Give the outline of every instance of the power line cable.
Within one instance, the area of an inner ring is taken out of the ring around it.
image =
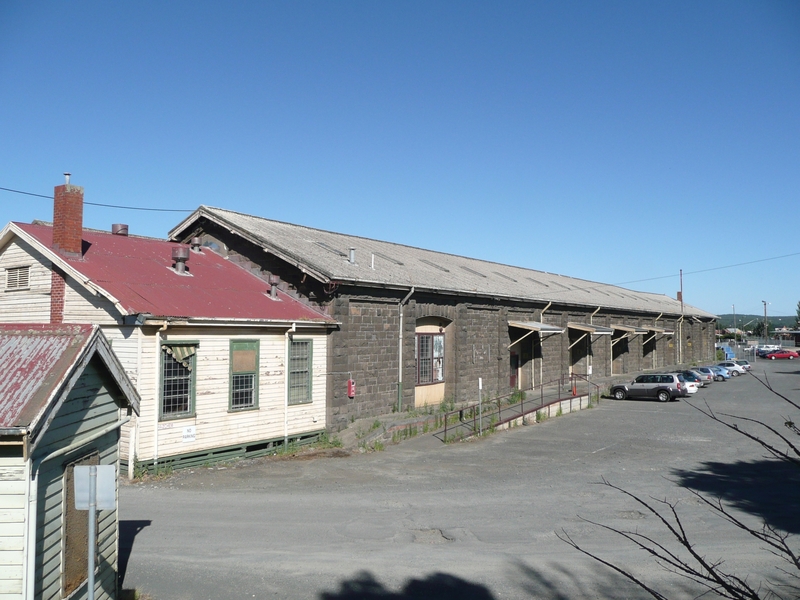
[[[114,205],[89,202],[84,201],[84,204],[94,206],[120,209],[159,212],[178,212],[189,213],[193,211],[193,209],[171,209],[149,208]],[[0,187],[0,190],[31,196],[43,198],[52,200],[54,196],[50,196],[17,190],[3,187]]]
[[[796,256],[800,256],[800,252],[733,264],[692,271],[685,272],[684,275],[691,275],[732,268],[754,264]],[[577,291],[588,291],[599,290],[608,286],[621,286],[631,284],[679,277],[675,274],[666,275],[610,284],[603,284],[592,286],[571,288]],[[193,209],[164,209],[135,207],[84,202],[84,204],[95,206],[120,209],[159,212],[181,212],[188,213],[193,212]],[[0,190],[53,200],[53,196],[50,196],[1,187]],[[559,293],[554,291],[549,293],[545,292],[540,294],[546,296],[551,295],[555,295]]]

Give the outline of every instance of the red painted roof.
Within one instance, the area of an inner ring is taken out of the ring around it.
[[[84,252],[82,259],[60,257],[73,268],[118,300],[128,315],[148,313],[156,317],[199,318],[244,320],[317,321],[323,323],[334,323],[333,319],[280,291],[277,300],[270,299],[266,282],[207,248],[198,253],[191,251],[187,266],[190,276],[177,274],[172,268],[172,249],[180,244],[156,239],[117,235],[85,229],[82,236]],[[14,223],[18,227],[34,237],[47,248],[52,248],[52,226]]]
[[[26,427],[31,425],[69,373],[77,358],[92,338],[94,326],[87,325],[14,324],[0,326],[0,427]]]

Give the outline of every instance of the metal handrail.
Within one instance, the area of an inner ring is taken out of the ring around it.
[[[500,396],[491,402],[497,404],[497,420],[486,427],[482,427],[476,423],[481,421],[484,414],[491,415],[494,411],[478,413],[482,408],[482,404],[475,403],[449,412],[444,414],[444,423],[443,442],[447,440],[448,423],[453,415],[458,414],[458,423],[466,425],[471,416],[464,417],[466,413],[471,413],[472,430],[480,435],[487,429],[524,416],[545,407],[567,399],[571,400],[581,395],[577,393],[578,381],[584,381],[587,385],[587,395],[591,397],[593,388],[599,403],[600,393],[600,386],[590,381],[587,376],[574,373],[566,377],[562,375],[560,378],[539,385],[540,393],[540,402],[536,404],[526,410],[524,395],[519,401],[519,411],[508,417],[502,418],[502,400],[513,395],[513,393]],[[546,403],[544,399],[544,391],[546,387],[554,385],[558,383],[558,392],[556,398]],[[562,397],[562,392],[567,381],[571,384],[566,388],[572,393]],[[516,407],[515,405],[506,405],[506,409]]]

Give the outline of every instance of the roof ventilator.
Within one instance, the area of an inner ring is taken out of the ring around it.
[[[128,224],[122,224],[116,223],[118,224],[112,224],[111,231],[112,235],[128,236],[129,228]]]
[[[185,246],[176,246],[172,248],[172,259],[174,262],[173,268],[175,272],[181,275],[189,275],[186,263],[189,259],[190,253],[190,249]]]
[[[280,282],[280,278],[275,275],[270,275],[268,281],[270,286],[269,295],[271,299],[277,300],[278,298],[277,294],[278,284]]]
[[[349,250],[349,263],[354,265],[356,261],[355,260],[355,247],[350,247]]]
[[[195,237],[191,238],[191,251],[195,253],[201,253],[201,249],[202,241],[200,237]]]

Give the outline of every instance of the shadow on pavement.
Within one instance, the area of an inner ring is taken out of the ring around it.
[[[531,599],[542,600],[575,600],[579,598],[594,598],[612,600],[623,598],[630,600],[652,600],[653,596],[621,575],[596,562],[589,570],[582,568],[578,571],[563,565],[548,565],[546,570],[533,567],[519,560],[514,566],[517,572],[515,583],[528,594]],[[672,597],[693,598],[699,595],[702,589],[676,576],[669,584],[669,592]],[[646,575],[639,574],[645,583],[652,584]],[[600,558],[608,558],[600,551]],[[622,569],[627,567],[623,564],[619,564]]]
[[[400,591],[393,591],[386,588],[369,572],[364,571],[359,573],[351,579],[341,582],[339,592],[323,592],[320,596],[320,600],[399,600],[422,599],[453,600],[494,600],[494,596],[485,586],[467,581],[458,577],[443,573],[435,573],[423,579],[410,579]]]
[[[677,484],[701,493],[712,498],[718,498],[738,509],[749,513],[759,518],[769,525],[788,533],[796,534],[800,533],[800,520],[797,516],[800,505],[800,467],[774,459],[763,459],[749,462],[740,461],[731,464],[715,462],[704,462],[698,470],[676,470]]]
[[[118,578],[119,584],[121,589],[126,573],[128,563],[131,553],[136,535],[144,529],[152,524],[152,520],[119,520],[119,546],[118,567],[119,565]]]

